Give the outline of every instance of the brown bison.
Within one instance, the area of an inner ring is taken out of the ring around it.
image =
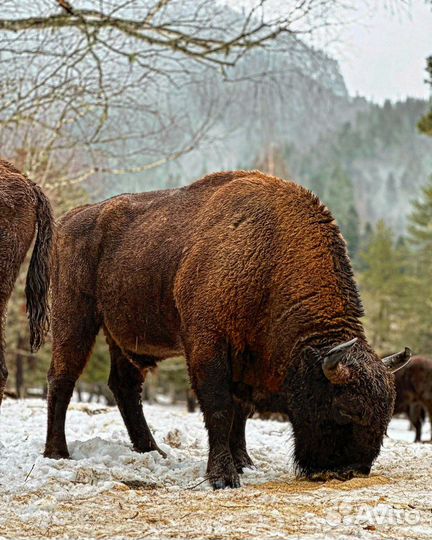
[[[30,325],[30,342],[32,351],[36,351],[41,346],[48,323],[48,294],[50,278],[50,257],[54,223],[50,203],[39,187],[28,179],[11,164],[0,159],[0,404],[2,399],[8,373],[5,362],[4,351],[3,325],[7,304],[19,271],[37,229],[36,239],[27,275],[26,286],[27,308]]]
[[[429,413],[429,418],[432,424],[432,359],[419,356],[414,356],[410,364],[396,373],[396,397],[394,414],[406,413],[415,429],[415,442],[421,442],[421,437],[422,424],[425,419],[425,411]]]
[[[308,189],[256,171],[239,171],[209,175],[185,188],[133,195],[125,195],[74,210],[60,223],[53,262],[53,360],[49,371],[48,428],[45,456],[55,458],[69,457],[64,432],[66,411],[76,382],[88,359],[98,330],[103,327],[111,351],[111,371],[109,381],[135,450],[145,452],[158,449],[144,418],[139,395],[146,371],[162,359],[185,353],[191,380],[202,410],[209,437],[208,477],[214,488],[239,487],[239,471],[252,464],[245,447],[245,423],[253,408],[286,412],[293,425],[295,440],[295,461],[300,472],[312,478],[332,476],[348,478],[355,474],[368,474],[380,448],[394,405],[394,380],[389,370],[408,360],[408,350],[382,362],[366,342],[360,318],[363,312],[343,238],[328,209]]]

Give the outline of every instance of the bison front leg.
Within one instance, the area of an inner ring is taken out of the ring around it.
[[[230,375],[227,362],[226,352],[213,346],[207,345],[213,340],[209,338],[205,345],[195,345],[188,357],[188,362],[192,380],[192,385],[195,391],[203,413],[206,427],[208,432],[209,448],[209,454],[207,470],[207,477],[214,489],[222,489],[228,487],[234,488],[240,486],[239,476],[230,450],[230,434],[233,423],[234,413],[234,404],[230,389]]]
[[[230,447],[236,468],[239,473],[242,473],[244,468],[249,468],[254,466],[253,462],[248,453],[246,447],[246,440],[245,435],[246,423],[253,410],[251,406],[242,402],[236,401],[235,404],[235,409],[233,422],[230,435]]]

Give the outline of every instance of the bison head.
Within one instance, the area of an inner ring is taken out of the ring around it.
[[[408,363],[412,352],[407,348],[402,352],[381,360],[364,341],[356,338],[328,350],[310,346],[303,352],[300,368],[289,377],[290,397],[289,411],[295,436],[295,460],[300,472],[311,479],[339,478],[344,479],[369,474],[372,465],[379,453],[385,433],[393,411],[395,395],[393,372]]]

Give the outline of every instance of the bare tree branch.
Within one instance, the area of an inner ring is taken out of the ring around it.
[[[182,105],[182,100],[188,99],[188,89],[206,85],[212,67],[227,80],[236,78],[234,67],[251,51],[263,50],[280,51],[289,54],[301,47],[299,38],[327,26],[332,20],[332,11],[342,0],[289,0],[278,10],[273,9],[270,0],[251,0],[241,12],[228,5],[212,0],[3,0],[0,21],[0,139],[3,154],[13,156],[16,148],[39,148],[27,154],[26,163],[30,172],[39,168],[37,156],[49,156],[49,160],[69,164],[57,182],[58,187],[69,181],[78,182],[96,176],[145,171],[170,162],[204,142],[211,123],[208,114],[216,115],[222,105],[220,96],[213,92],[211,99],[206,96],[203,115],[199,118]]]

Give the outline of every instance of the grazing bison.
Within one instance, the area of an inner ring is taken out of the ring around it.
[[[396,383],[396,399],[395,403],[394,414],[406,413],[415,429],[415,442],[421,442],[421,436],[422,424],[425,419],[425,409],[428,413],[432,424],[432,359],[415,355],[409,365],[397,372],[395,377]],[[431,440],[432,438],[432,429],[431,431]]]
[[[27,308],[30,325],[30,342],[32,351],[36,351],[43,342],[44,333],[48,325],[48,306],[47,301],[50,277],[50,256],[54,222],[49,201],[38,186],[29,180],[10,163],[0,159],[0,403],[1,403],[7,378],[7,372],[4,355],[3,323],[7,304],[19,271],[37,229],[36,239],[27,275],[26,286]]]
[[[347,479],[354,474],[368,474],[377,455],[394,406],[394,381],[390,371],[409,359],[408,350],[381,362],[366,341],[360,318],[363,313],[343,238],[328,209],[308,189],[256,171],[239,171],[209,175],[185,188],[134,195],[125,195],[74,210],[65,217],[59,227],[53,266],[53,360],[49,371],[48,428],[45,456],[55,458],[69,457],[64,431],[66,411],[75,383],[87,362],[98,330],[103,327],[111,351],[111,371],[109,381],[135,450],[145,452],[158,449],[143,416],[139,392],[146,372],[162,359],[185,353],[192,384],[202,409],[209,439],[208,477],[214,488],[239,486],[239,471],[252,464],[245,444],[245,425],[252,408],[285,412],[292,422],[295,439],[295,461],[300,472],[311,478],[334,476]]]

